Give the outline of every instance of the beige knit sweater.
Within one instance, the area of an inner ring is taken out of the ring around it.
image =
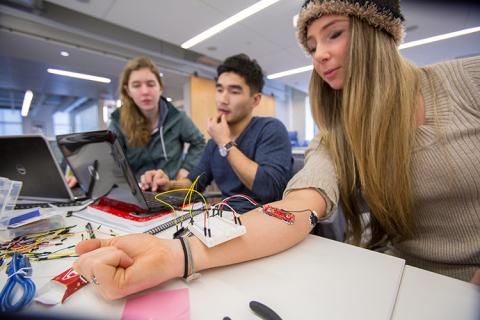
[[[415,211],[416,235],[410,240],[393,243],[390,252],[406,260],[407,264],[464,280],[469,280],[476,269],[480,267],[480,57],[451,61],[422,68],[421,90],[425,101],[425,123],[417,129],[412,161],[412,170]],[[327,214],[331,213],[338,203],[338,192],[337,181],[332,162],[327,150],[315,137],[306,153],[305,166],[288,184],[285,194],[294,189],[313,187],[323,194],[327,202]]]

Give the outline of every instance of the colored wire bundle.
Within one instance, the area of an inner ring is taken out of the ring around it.
[[[76,226],[68,226],[70,227],[61,228],[40,233],[29,234],[17,237],[10,241],[2,243],[0,243],[0,258],[5,259],[9,257],[13,257],[14,253],[19,253],[38,261],[56,259],[61,257],[58,256],[49,256],[52,254],[64,250],[73,248],[73,246],[57,250],[53,252],[35,252],[42,248],[54,246],[59,246],[64,244],[64,241],[75,234],[70,232],[70,229]],[[63,252],[62,257],[71,256],[76,256],[74,252],[64,253]]]
[[[230,209],[231,211],[234,215],[234,217],[238,217],[238,213],[234,209],[229,203],[229,201],[235,199],[239,199],[237,198],[243,199],[251,203],[253,206],[258,207],[259,205],[256,201],[251,198],[250,197],[243,194],[238,194],[227,197],[219,202],[218,202],[211,206],[211,209],[218,209],[219,213],[221,213],[223,209],[224,206]]]
[[[248,201],[255,207],[259,207],[259,204],[254,200],[248,196],[241,194],[232,195],[214,204],[209,207],[208,203],[202,193],[196,190],[195,188],[200,177],[199,175],[189,188],[173,189],[159,193],[155,196],[155,200],[168,206],[172,210],[172,214],[175,216],[174,221],[178,231],[178,222],[176,212],[176,208],[172,205],[161,199],[160,198],[161,195],[182,191],[186,191],[182,207],[182,211],[185,205],[193,203],[194,197],[196,195],[200,196],[204,205],[204,222],[203,220],[205,230],[209,230],[209,225],[208,220],[210,211],[213,218],[218,213],[220,216],[225,206],[233,213],[235,223],[241,224],[239,215],[233,207],[228,202],[235,199],[242,199]],[[189,209],[190,216],[190,220],[193,224],[193,212],[195,211],[191,205]],[[180,221],[181,224],[184,221]]]
[[[0,294],[0,312],[14,312],[19,310],[31,302],[35,294],[36,288],[34,283],[31,279],[32,269],[28,257],[18,253],[14,253],[14,254],[7,269],[8,280]],[[15,287],[19,287],[24,291],[18,301],[14,302],[15,292]]]
[[[223,208],[226,207],[232,212],[235,224],[242,224],[240,218],[239,214],[236,211],[229,203],[229,201],[236,199],[242,199],[247,201],[251,203],[254,207],[259,207],[259,204],[249,196],[242,194],[235,194],[237,195],[233,195],[226,198],[221,201],[214,204],[210,207],[212,215],[212,217],[218,214],[218,215],[222,216]],[[208,221],[204,221],[204,228],[206,228],[206,230],[209,230],[209,226]]]
[[[208,213],[208,204],[205,198],[201,192],[195,190],[196,185],[200,177],[199,175],[189,188],[174,189],[166,191],[159,193],[155,196],[155,200],[164,204],[170,207],[174,216],[174,221],[178,230],[178,218],[176,212],[176,208],[172,205],[161,199],[160,198],[161,195],[182,191],[186,191],[186,194],[184,198],[183,204],[181,209],[183,210],[186,204],[191,204],[193,199],[192,199],[195,194],[200,196],[204,205],[205,215],[209,214]],[[194,212],[193,206],[190,206],[189,211],[190,215],[190,219],[193,220],[193,210]],[[182,218],[183,220],[183,215]]]

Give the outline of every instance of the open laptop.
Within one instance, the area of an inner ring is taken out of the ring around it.
[[[23,185],[19,197],[20,200],[39,201],[53,203],[70,203],[85,197],[84,195],[79,196],[75,196],[67,185],[63,174],[55,158],[49,143],[45,137],[37,134],[38,135],[28,135],[0,136],[0,153],[1,157],[0,168],[0,176],[8,178],[12,180],[22,181]]]
[[[141,214],[157,213],[172,210],[169,206],[155,199],[156,193],[150,192],[142,192],[138,184],[115,134],[109,130],[68,134],[57,136],[58,145],[68,164],[75,174],[83,190],[87,192],[94,199],[105,197],[113,201],[112,206],[116,205],[122,210],[134,211]],[[182,206],[185,192],[180,192],[175,194],[158,195],[160,199],[175,207]]]

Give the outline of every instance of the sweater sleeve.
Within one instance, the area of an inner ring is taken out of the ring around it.
[[[473,97],[475,105],[474,107],[480,112],[480,55],[475,57],[467,58],[462,60],[462,64],[467,77],[468,77],[471,82],[473,86],[473,90],[471,93]]]
[[[256,147],[255,157],[252,160],[258,164],[258,167],[252,188],[252,192],[259,197],[262,203],[266,203],[281,199],[282,194],[292,174],[292,158],[291,145],[286,128],[279,120],[271,118],[259,133],[259,141]]]
[[[187,153],[182,163],[181,167],[189,171],[193,169],[200,160],[202,156],[203,152],[205,148],[205,140],[203,135],[200,131],[186,114],[182,112],[181,115],[181,124],[182,128],[181,133],[181,138],[183,143],[189,143],[189,148]]]
[[[326,212],[326,218],[337,208],[339,197],[339,193],[336,175],[333,162],[325,146],[320,141],[320,137],[318,134],[311,142],[305,154],[305,162],[304,166],[289,182],[284,193],[284,197],[293,190],[310,188],[314,188],[321,193],[325,200],[327,205]]]

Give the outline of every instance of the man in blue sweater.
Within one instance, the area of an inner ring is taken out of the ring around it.
[[[141,185],[144,190],[160,191],[189,187],[196,178],[200,176],[197,190],[201,191],[214,180],[222,193],[223,198],[238,194],[245,194],[262,204],[281,199],[283,191],[292,175],[292,159],[291,146],[286,128],[279,120],[269,117],[253,117],[253,109],[258,106],[262,96],[261,92],[264,84],[262,70],[256,61],[251,59],[244,53],[227,58],[217,69],[216,90],[216,97],[217,115],[209,119],[207,130],[211,138],[208,142],[199,164],[191,170],[187,178],[176,180],[170,180],[162,170],[147,171],[141,178]],[[238,198],[228,202],[239,214],[252,209],[252,205],[244,199]]]

